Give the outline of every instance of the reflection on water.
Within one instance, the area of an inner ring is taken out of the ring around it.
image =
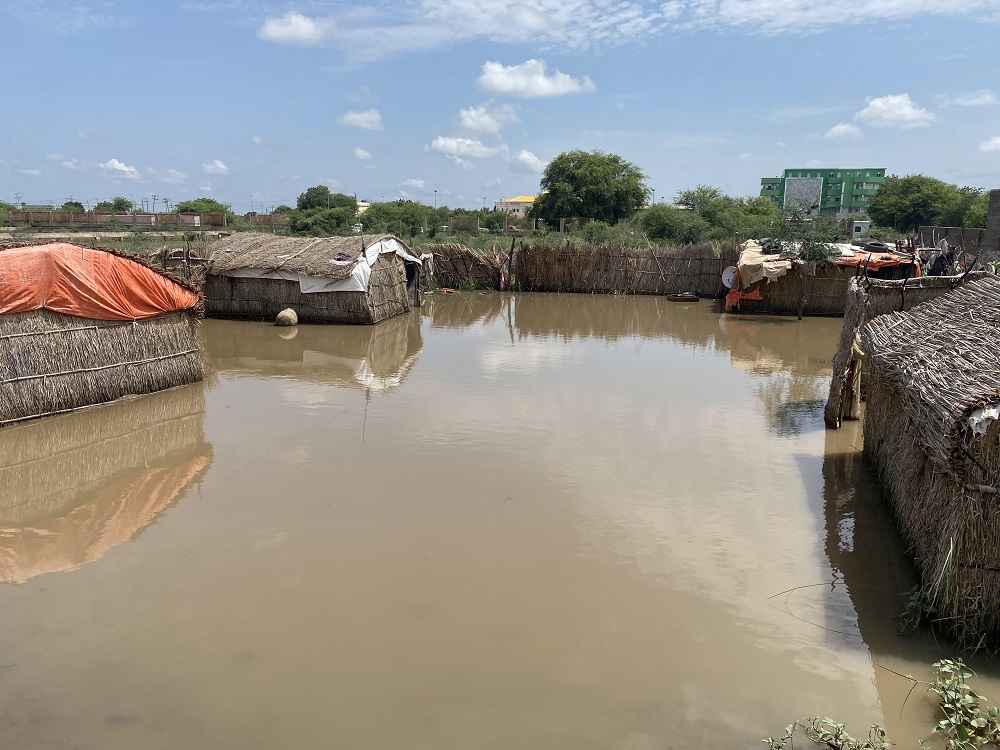
[[[41,573],[75,570],[84,563],[99,559],[110,549],[134,537],[174,503],[211,465],[211,446],[204,440],[204,386],[197,385],[5,429],[0,434],[0,583],[23,583]]]
[[[461,294],[430,296],[427,306],[374,327],[302,326],[291,332],[257,324],[205,321],[205,344],[219,383],[207,394],[197,444],[211,444],[211,466],[199,476],[199,502],[180,502],[150,530],[72,575],[36,577],[19,586],[1,587],[0,746],[143,748],[402,747],[441,750],[466,747],[627,748],[754,747],[797,717],[820,714],[844,719],[860,734],[872,721],[887,721],[892,736],[907,742],[931,706],[914,694],[899,718],[907,684],[876,665],[921,674],[937,652],[932,640],[897,637],[894,616],[911,575],[892,525],[845,430],[826,433],[819,410],[840,321],[725,318],[710,301],[684,306],[651,297]],[[31,490],[42,478],[19,479],[27,497],[83,486],[109,450],[88,461],[67,462],[52,490]],[[57,519],[81,503],[69,497],[41,515]],[[150,466],[162,465],[153,442],[136,439]],[[32,510],[16,523],[38,522]]]
[[[322,326],[300,326],[291,329],[277,328],[272,325],[234,322],[215,322],[211,350],[212,361],[220,372],[233,377],[277,377],[320,383],[338,384],[377,393],[395,389],[401,385],[419,357],[422,346],[419,313],[397,316],[375,326],[330,325]]]

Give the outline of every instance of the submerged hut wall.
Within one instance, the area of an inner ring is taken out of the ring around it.
[[[691,291],[701,296],[718,297],[724,292],[721,280],[723,269],[735,263],[739,247],[734,243],[692,245],[678,248],[651,247],[631,248],[614,245],[578,245],[569,242],[558,245],[540,243],[526,244],[518,248],[514,256],[514,285],[521,291],[629,294],[670,294]]]
[[[44,310],[0,316],[0,425],[69,411],[86,406],[110,402],[128,395],[145,394],[202,380],[203,373],[197,319],[189,310],[131,322],[90,320]]]
[[[224,238],[212,244],[204,291],[207,314],[214,317],[271,320],[284,308],[294,308],[301,323],[373,324],[410,310],[410,292],[404,259],[395,252],[378,252],[371,261],[370,273],[363,286],[355,285],[356,290],[309,291],[312,282],[322,285],[349,281],[358,264],[368,262],[364,256],[384,240],[408,252],[408,248],[392,235],[369,237],[294,238],[245,233],[238,236]]]
[[[842,418],[860,419],[861,383],[863,377],[862,356],[859,339],[861,327],[877,317],[892,312],[903,312],[948,293],[967,281],[974,281],[983,277],[982,272],[973,272],[964,276],[920,277],[897,280],[888,280],[860,277],[850,279],[843,325],[837,349],[832,362],[833,371],[829,396],[823,413],[827,428],[839,428]]]
[[[860,342],[868,361],[868,395],[864,426],[865,454],[882,479],[904,536],[913,553],[927,596],[936,608],[938,621],[966,644],[1000,643],[1000,277],[989,275],[905,313],[890,313],[877,318],[863,328]]]

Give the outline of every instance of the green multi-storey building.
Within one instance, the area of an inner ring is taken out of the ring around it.
[[[785,170],[781,177],[762,178],[760,195],[769,198],[784,214],[796,208],[805,212],[841,219],[856,215],[867,215],[868,203],[884,182],[886,172],[885,168],[843,169],[827,169],[803,168]]]

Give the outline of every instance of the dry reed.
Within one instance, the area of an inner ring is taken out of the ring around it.
[[[897,280],[885,280],[866,277],[854,277],[849,282],[843,327],[834,359],[829,397],[824,412],[825,424],[831,428],[839,427],[841,416],[852,419],[860,418],[859,409],[863,373],[859,361],[858,335],[861,329],[866,323],[881,315],[891,312],[907,311],[918,305],[935,299],[968,281],[973,281],[983,277],[983,272],[973,272],[965,276],[921,277]]]
[[[116,322],[90,320],[43,310],[0,316],[0,425],[110,402],[128,395],[145,394],[202,380],[203,374],[197,318],[195,311],[174,312],[138,321]]]
[[[949,632],[967,644],[1000,643],[1000,429],[1000,420],[990,423],[984,435],[975,435],[967,420],[979,408],[1000,403],[1000,277],[986,276],[905,313],[888,313],[873,320],[862,329],[861,346],[868,360],[868,394],[864,428],[865,453],[883,480],[905,539],[911,548],[925,588]]]

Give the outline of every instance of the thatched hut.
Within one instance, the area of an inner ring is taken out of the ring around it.
[[[203,374],[198,327],[202,311],[200,295],[185,283],[111,250],[89,248],[63,243],[0,247],[0,426],[113,401],[127,395],[145,394],[202,380]]]
[[[958,276],[925,276],[896,280],[885,280],[868,277],[856,277],[849,281],[844,321],[838,347],[832,362],[833,370],[829,397],[823,414],[827,427],[834,429],[839,427],[842,419],[859,419],[862,393],[863,357],[859,341],[860,331],[868,322],[881,315],[891,312],[903,312],[948,293],[967,281],[973,281],[983,277],[984,272],[973,272]]]
[[[862,330],[861,345],[868,360],[867,402],[864,426],[864,452],[884,482],[904,537],[913,553],[927,595],[943,624],[965,643],[1000,642],[1000,277],[989,275],[905,313],[892,313],[876,318]]]
[[[216,317],[271,320],[284,308],[294,309],[301,323],[325,323],[373,324],[408,311],[412,304],[419,304],[418,290],[421,262],[401,240],[392,235],[311,238],[307,237],[285,237],[256,233],[239,233],[214,242],[208,247],[210,257],[204,291],[207,314]]]
[[[73,570],[99,558],[112,548],[135,537],[182,497],[204,476],[212,462],[212,447],[204,435],[205,400],[201,386],[154,393],[141,399],[124,400],[100,409],[86,410],[45,420],[12,426],[0,432],[0,578],[0,583],[22,583],[42,573]]]

